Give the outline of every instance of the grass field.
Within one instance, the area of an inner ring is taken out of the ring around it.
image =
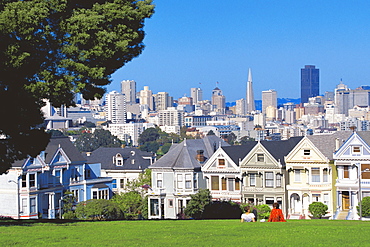
[[[8,225],[0,222],[0,246],[165,246],[247,246],[370,246],[370,222],[315,220],[291,220],[285,223],[241,223],[237,220],[160,220],[156,221],[122,221],[100,222],[52,223],[38,223],[26,222],[16,225],[12,224]]]

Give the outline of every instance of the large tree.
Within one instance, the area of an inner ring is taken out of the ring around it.
[[[1,121],[0,126],[0,174],[6,171],[15,160],[24,158],[28,155],[35,156],[47,145],[49,136],[38,126],[43,123],[43,117],[40,109],[43,104],[43,99],[48,99],[53,105],[57,107],[63,104],[67,106],[73,105],[74,93],[82,93],[85,100],[103,96],[104,91],[103,87],[110,83],[110,75],[142,52],[144,46],[142,42],[144,37],[144,20],[153,14],[154,8],[150,0],[102,0],[88,1],[66,0],[0,0],[0,105],[0,115],[9,117],[9,121]]]
[[[78,149],[79,151],[84,152],[91,152],[99,148],[100,147],[121,147],[122,144],[120,140],[115,136],[110,133],[110,131],[102,129],[97,129],[92,133],[91,133],[87,131],[81,134],[76,140],[75,145]]]

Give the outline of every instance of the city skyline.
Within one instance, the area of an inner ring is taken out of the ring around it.
[[[143,53],[113,75],[111,85],[107,87],[107,91],[118,90],[121,80],[136,80],[138,91],[148,85],[154,92],[166,91],[176,99],[185,95],[190,96],[190,88],[200,87],[203,91],[203,99],[210,99],[212,90],[217,85],[223,91],[227,102],[232,102],[245,97],[245,85],[248,79],[248,67],[253,70],[254,96],[257,101],[262,98],[261,92],[270,89],[276,90],[281,98],[300,98],[300,69],[306,65],[314,65],[320,69],[320,95],[333,90],[342,80],[351,90],[358,86],[370,84],[370,76],[367,72],[370,62],[367,58],[370,56],[370,24],[370,19],[365,10],[370,7],[370,2],[360,0],[350,4],[331,1],[319,2],[281,1],[277,2],[235,1],[231,4],[225,2],[191,1],[184,2],[175,0],[167,3],[153,1],[156,5],[156,12],[152,18],[145,23],[146,37],[144,41],[146,47]]]

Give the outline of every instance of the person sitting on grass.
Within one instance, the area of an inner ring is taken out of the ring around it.
[[[250,206],[247,206],[243,209],[245,209],[245,213],[241,215],[241,222],[255,222],[255,216],[254,214],[250,212]]]
[[[274,204],[273,202],[273,209],[271,211],[270,216],[268,220],[268,222],[286,222],[286,220],[285,220],[281,209],[279,209],[279,203],[275,202]]]

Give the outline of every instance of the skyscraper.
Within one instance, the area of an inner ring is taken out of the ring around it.
[[[112,91],[106,95],[106,112],[107,120],[112,122],[114,124],[121,124],[126,123],[126,108],[125,95],[121,94],[116,91]]]
[[[199,102],[197,101],[202,101],[202,92],[201,88],[191,88],[191,96],[193,99],[193,104],[197,104]]]
[[[247,86],[246,93],[246,109],[247,113],[251,113],[251,112],[255,111],[255,106],[253,90],[252,79],[252,75],[251,70],[249,67],[248,76]]]
[[[151,90],[149,90],[149,86],[144,86],[144,90],[141,90],[140,92],[139,101],[140,105],[144,106],[145,104],[149,109],[150,110],[154,110],[154,100],[153,95]]]
[[[121,93],[125,95],[126,103],[130,103],[132,104],[136,103],[136,82],[133,80],[123,80],[121,83]]]
[[[277,108],[277,92],[274,90],[270,90],[272,89],[266,91],[262,91],[262,112],[265,113],[266,113],[266,108],[270,106]]]
[[[308,103],[308,99],[311,97],[314,97],[319,95],[319,69],[316,69],[314,65],[306,65],[304,66],[306,67],[301,69],[301,103]]]
[[[212,106],[213,104],[216,108],[216,111],[222,114],[225,114],[226,106],[226,100],[224,95],[223,94],[222,90],[220,90],[217,86],[212,92]]]

